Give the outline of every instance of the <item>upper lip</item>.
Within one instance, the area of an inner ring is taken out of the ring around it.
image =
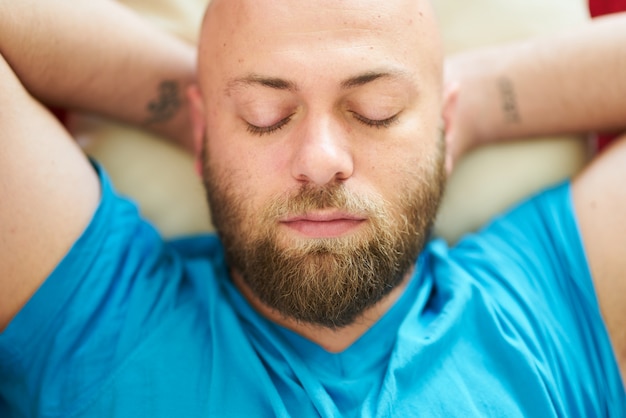
[[[302,221],[317,222],[327,222],[343,220],[356,221],[361,221],[367,219],[363,216],[358,214],[335,211],[319,211],[296,215],[289,215],[280,219],[280,222],[286,223]]]

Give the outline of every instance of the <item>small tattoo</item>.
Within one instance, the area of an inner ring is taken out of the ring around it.
[[[498,80],[498,86],[502,101],[502,109],[507,123],[517,123],[521,122],[521,118],[519,112],[516,95],[513,83],[510,79],[503,77]]]
[[[149,118],[146,122],[147,125],[155,124],[164,122],[172,118],[177,113],[181,106],[181,101],[178,83],[171,81],[164,81],[159,85],[158,92],[158,97],[154,100],[148,103],[147,110],[149,114]]]

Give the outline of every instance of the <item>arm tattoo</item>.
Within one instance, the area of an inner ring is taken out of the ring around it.
[[[500,93],[502,104],[502,109],[507,123],[517,123],[521,122],[521,118],[519,112],[516,94],[513,83],[509,78],[503,77],[498,80],[498,88]]]
[[[164,81],[159,85],[158,92],[158,97],[147,104],[147,110],[149,115],[145,125],[150,125],[165,122],[172,118],[177,113],[181,106],[181,102],[179,85],[174,81]]]

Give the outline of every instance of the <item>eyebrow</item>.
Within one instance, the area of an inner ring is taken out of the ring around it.
[[[261,86],[277,90],[298,91],[299,89],[298,85],[293,81],[276,77],[268,77],[253,73],[243,77],[233,79],[228,84],[226,89],[228,92],[240,86]],[[341,89],[349,89],[365,85],[379,79],[384,78],[407,79],[409,78],[405,72],[396,70],[390,71],[369,71],[343,80],[340,84]]]
[[[379,79],[384,78],[403,78],[403,73],[398,71],[388,72],[380,72],[370,71],[347,79],[342,81],[340,85],[342,89],[348,89],[365,85]]]
[[[267,77],[256,74],[251,74],[243,77],[234,79],[229,82],[227,86],[227,91],[230,91],[240,86],[251,86],[256,85],[266,87],[277,90],[297,91],[298,87],[295,82],[275,77]]]

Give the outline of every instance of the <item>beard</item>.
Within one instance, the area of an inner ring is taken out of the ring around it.
[[[443,140],[436,154],[400,189],[406,192],[394,202],[387,202],[378,195],[370,196],[357,195],[339,181],[319,188],[308,184],[274,198],[262,210],[250,207],[245,191],[233,181],[234,173],[217,173],[210,162],[205,147],[203,151],[203,178],[213,222],[225,248],[226,260],[230,268],[240,275],[244,282],[260,301],[286,318],[331,329],[338,329],[354,323],[367,309],[372,307],[399,285],[415,263],[429,236],[443,192],[445,181],[443,158]],[[315,239],[280,238],[279,233],[279,218],[332,208],[364,217],[368,220],[354,233],[339,237]]]

